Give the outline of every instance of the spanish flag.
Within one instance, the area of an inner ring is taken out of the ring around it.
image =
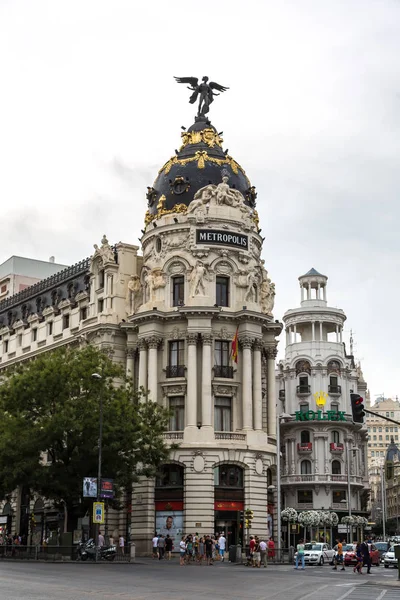
[[[239,343],[238,338],[238,330],[237,328],[231,344],[231,356],[233,361],[237,364],[238,362],[238,347]]]

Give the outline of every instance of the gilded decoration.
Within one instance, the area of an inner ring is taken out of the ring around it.
[[[165,176],[169,173],[173,165],[176,164],[183,166],[191,162],[197,162],[197,166],[201,169],[205,168],[205,162],[208,161],[221,166],[226,164],[230,166],[233,172],[237,175],[240,170],[249,182],[244,170],[242,168],[231,156],[227,155],[225,158],[221,159],[209,156],[206,151],[196,151],[194,156],[186,158],[179,158],[175,155],[168,160],[159,171],[159,173],[164,172]]]
[[[211,149],[215,146],[221,147],[223,142],[223,138],[212,128],[205,128],[204,130],[198,131],[187,132],[185,131],[181,133],[182,141],[182,145],[180,151],[188,145],[203,143],[207,144]]]
[[[152,221],[161,217],[165,215],[177,213],[185,214],[187,211],[187,206],[183,203],[175,205],[172,209],[169,210],[165,208],[166,198],[164,194],[160,196],[157,206],[157,213],[151,214],[147,209],[145,216],[145,226],[149,225]]]

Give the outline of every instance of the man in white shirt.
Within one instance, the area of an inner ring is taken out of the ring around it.
[[[266,569],[267,565],[267,543],[263,540],[262,540],[259,545],[260,549],[260,553],[261,563]]]
[[[99,548],[101,548],[103,547],[105,543],[105,539],[101,532],[102,531],[99,531],[98,538],[98,544]]]
[[[157,534],[153,537],[152,542],[152,546],[153,552],[152,557],[153,559],[158,558],[158,538]]]
[[[221,533],[219,538],[218,539],[219,549],[219,553],[221,557],[221,562],[224,562],[224,557],[226,545],[226,539],[223,534],[224,533]]]

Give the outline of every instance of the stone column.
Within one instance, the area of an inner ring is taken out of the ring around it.
[[[297,341],[297,328],[296,324],[294,324],[293,329],[293,333],[294,337],[293,342],[296,343]]]
[[[284,474],[287,475],[289,474],[289,464],[290,460],[289,451],[289,440],[285,440],[285,451],[286,457],[284,469]]]
[[[267,385],[268,415],[268,435],[276,437],[276,406],[277,398],[276,400],[275,377],[275,360],[277,353],[276,347],[269,347],[267,350]]]
[[[338,344],[339,340],[339,327],[340,326],[336,325],[336,341]]]
[[[261,359],[262,341],[257,339],[256,339],[254,344],[253,353],[253,401],[254,423],[254,430],[262,430],[262,378]]]
[[[295,468],[296,463],[295,456],[295,438],[291,438],[290,440],[291,444],[291,474],[295,474]]]
[[[319,324],[320,325],[319,330],[320,328],[320,341],[322,341],[323,337],[323,324],[321,320]]]
[[[148,388],[147,375],[147,345],[145,339],[139,339],[138,343],[139,351],[139,383],[138,381],[139,389],[143,387],[147,393]]]
[[[326,285],[324,285],[323,288],[323,300],[326,301]]]
[[[242,382],[242,393],[243,429],[252,429],[253,427],[252,394],[252,371],[251,350],[254,339],[247,336],[245,336],[239,339],[243,349]]]
[[[157,336],[152,336],[147,339],[148,349],[148,379],[149,397],[155,402],[157,402],[158,393],[158,348],[161,342],[161,338]]]
[[[290,328],[286,328],[286,345],[289,345],[290,343]]]
[[[132,345],[134,346],[128,346],[126,350],[126,377],[132,380],[134,380],[135,373],[134,372],[135,359],[136,351],[136,345]]]
[[[186,421],[186,427],[196,427],[197,423],[197,345],[198,337],[197,333],[187,333],[188,357],[187,372]]]
[[[212,427],[212,393],[211,376],[212,364],[211,357],[212,337],[211,333],[206,333],[202,335],[202,396],[201,400],[202,404],[201,406],[202,414],[202,427]]]
[[[312,321],[312,341],[315,341],[315,323],[316,322]]]
[[[339,331],[340,338],[339,339],[340,343],[342,343],[343,339],[342,341],[342,336],[343,328],[344,327],[340,326]]]
[[[317,285],[317,299],[320,300],[320,293],[321,285],[319,282]]]

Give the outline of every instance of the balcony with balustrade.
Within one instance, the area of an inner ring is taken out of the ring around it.
[[[303,454],[308,454],[312,452],[312,448],[313,448],[312,442],[301,442],[297,444],[297,447],[298,453]]]
[[[170,365],[166,367],[166,377],[169,378],[180,378],[185,377],[185,371],[186,367],[183,365]]]
[[[214,439],[220,441],[228,442],[233,443],[241,443],[245,444],[247,439],[247,435],[245,433],[231,432],[218,432],[218,431],[214,433]]]
[[[340,385],[328,385],[328,394],[331,396],[337,397],[341,395],[342,391],[342,389]]]
[[[297,396],[302,397],[304,397],[310,395],[311,391],[311,387],[310,385],[306,385],[302,384],[304,385],[298,385],[296,388],[296,392]]]
[[[333,454],[343,454],[344,450],[344,444],[342,443],[337,443],[333,442],[331,443],[330,444],[330,452]]]
[[[214,377],[225,378],[233,379],[234,373],[233,366],[221,365],[215,365],[213,371],[214,369]]]
[[[325,474],[301,474],[281,475],[281,481],[282,485],[305,484],[315,483],[326,484],[330,483],[347,485],[348,481],[347,474],[333,474],[329,473]],[[363,478],[360,476],[350,475],[350,483],[353,485],[358,485],[363,487]]]

